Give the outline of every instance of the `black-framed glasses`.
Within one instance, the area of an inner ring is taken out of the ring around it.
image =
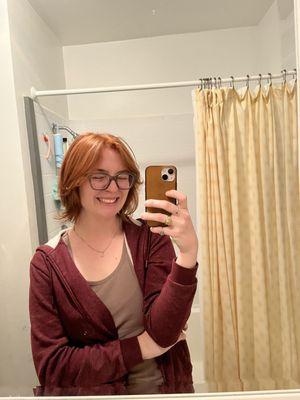
[[[120,190],[126,190],[130,189],[133,185],[135,181],[136,178],[134,174],[129,172],[120,172],[113,176],[110,175],[106,173],[95,173],[88,176],[88,179],[90,183],[91,188],[95,190],[106,190],[109,186],[111,182],[111,181],[115,181],[117,186]]]

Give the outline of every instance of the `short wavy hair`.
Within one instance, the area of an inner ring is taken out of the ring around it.
[[[130,189],[125,203],[119,213],[120,216],[123,220],[128,218],[137,208],[138,204],[138,191],[142,182],[140,172],[133,153],[128,144],[121,138],[111,134],[97,133],[88,132],[81,135],[74,140],[68,149],[65,155],[60,172],[59,181],[59,192],[61,201],[64,209],[60,217],[61,218],[75,223],[79,216],[82,207],[79,192],[79,187],[87,177],[88,174],[92,171],[99,160],[103,148],[108,147],[118,152],[128,171],[134,174],[136,178],[134,184]]]

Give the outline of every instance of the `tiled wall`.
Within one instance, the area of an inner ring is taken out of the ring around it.
[[[62,228],[63,222],[57,219],[58,214],[52,194],[53,186],[56,179],[56,173],[53,137],[51,129],[52,122],[61,125],[65,125],[66,121],[60,116],[40,106],[39,104],[35,103],[35,111],[37,130],[42,173],[42,180],[45,204],[48,238],[55,236]],[[46,160],[47,146],[42,136],[47,133],[51,147],[51,151],[50,158]]]

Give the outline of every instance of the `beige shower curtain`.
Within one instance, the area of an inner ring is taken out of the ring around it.
[[[193,94],[194,100],[200,233],[200,266],[203,276],[205,364],[206,382],[210,391],[261,390],[300,387],[300,216],[296,85],[284,84],[278,87],[260,88],[255,95],[246,89],[242,95],[233,88],[195,90]]]

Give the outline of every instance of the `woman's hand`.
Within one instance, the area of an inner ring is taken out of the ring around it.
[[[174,190],[166,191],[166,196],[177,199],[177,205],[165,200],[157,200],[151,199],[146,201],[145,204],[148,207],[153,207],[163,209],[170,213],[170,216],[160,213],[155,213],[145,212],[141,215],[141,219],[159,222],[168,226],[164,227],[151,227],[151,232],[170,236],[173,241],[179,247],[179,253],[176,262],[180,265],[187,268],[191,268],[195,266],[197,258],[198,244],[197,238],[187,206],[187,198],[184,194]]]
[[[145,360],[147,359],[151,359],[159,356],[163,354],[169,350],[171,348],[178,342],[186,339],[186,336],[185,331],[182,331],[177,341],[171,346],[164,348],[159,346],[150,336],[145,330],[144,332],[137,337],[140,347],[143,359]]]

